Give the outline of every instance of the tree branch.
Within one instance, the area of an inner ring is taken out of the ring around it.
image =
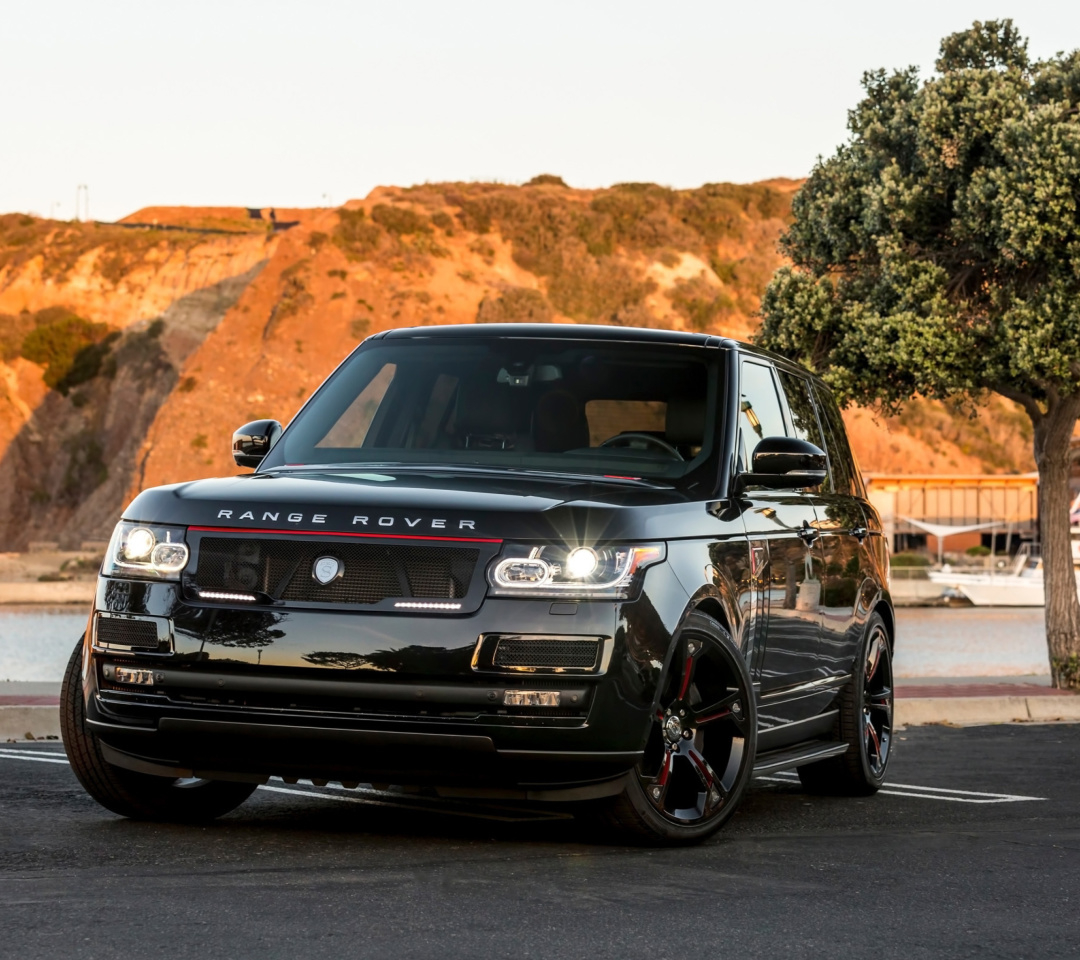
[[[1036,400],[1031,396],[1005,384],[996,384],[992,389],[1003,396],[1021,405],[1028,414],[1033,424],[1038,424],[1044,415]]]

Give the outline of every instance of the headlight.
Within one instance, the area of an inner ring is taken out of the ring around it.
[[[115,528],[102,567],[102,575],[177,581],[189,558],[189,550],[184,540],[186,532],[186,527],[136,523],[122,520]]]
[[[631,596],[640,584],[640,576],[646,567],[664,560],[666,554],[664,544],[630,545],[614,545],[603,547],[557,545],[536,546],[509,544],[489,569],[488,576],[491,595],[501,596],[622,599]]]

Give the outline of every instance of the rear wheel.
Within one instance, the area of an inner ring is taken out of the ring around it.
[[[890,643],[887,630],[881,616],[874,613],[869,622],[861,655],[856,664],[852,679],[842,692],[838,722],[838,739],[849,744],[846,754],[797,768],[800,779],[806,789],[818,793],[853,795],[872,795],[882,786],[891,753],[894,693]]]
[[[752,684],[742,654],[725,629],[714,619],[696,612],[689,615],[678,638],[666,681],[659,696],[644,755],[623,793],[609,801],[601,810],[606,823],[623,835],[645,842],[683,844],[701,841],[719,829],[734,812],[752,774],[756,742],[756,713]]]
[[[60,713],[63,741],[72,770],[87,792],[100,804],[113,812],[129,818],[181,822],[200,822],[214,819],[234,809],[245,801],[256,788],[255,784],[160,777],[134,772],[110,764],[103,758],[98,738],[86,727],[81,672],[84,644],[80,640],[69,662],[62,685]]]

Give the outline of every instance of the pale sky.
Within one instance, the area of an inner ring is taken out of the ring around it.
[[[88,184],[92,217],[108,221],[150,204],[317,206],[363,196],[375,185],[477,179],[521,182],[540,172],[558,173],[572,186],[590,187],[643,179],[675,186],[805,175],[818,155],[831,153],[845,137],[846,111],[856,102],[863,70],[917,64],[929,73],[941,36],[982,20],[1013,16],[1036,57],[1080,46],[1080,2],[909,0],[902,2],[665,2],[428,0],[368,2],[241,0],[0,0],[0,210],[72,217],[78,184]]]

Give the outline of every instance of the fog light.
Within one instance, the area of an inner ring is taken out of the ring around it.
[[[503,704],[507,706],[546,707],[560,707],[561,693],[557,691],[548,691],[508,690],[504,692]]]
[[[153,685],[154,681],[153,671],[148,669],[131,668],[119,666],[114,667],[114,678],[116,682],[140,685]]]

